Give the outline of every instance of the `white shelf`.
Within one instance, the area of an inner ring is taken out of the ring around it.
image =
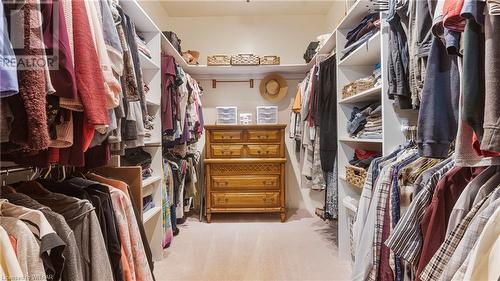
[[[152,218],[156,215],[161,213],[162,208],[160,207],[154,207],[143,213],[143,223],[146,223]]]
[[[340,23],[337,29],[344,29],[353,28],[359,24],[363,17],[371,13],[375,12],[373,8],[375,6],[372,1],[362,0],[357,0],[353,5],[348,11],[346,15]]]
[[[218,66],[196,65],[188,65],[183,69],[195,78],[200,79],[233,78],[243,78],[247,79],[254,78],[256,79],[263,78],[266,74],[278,72],[286,78],[291,79],[303,79],[309,69],[307,64],[284,64],[280,65],[267,65],[245,66]]]
[[[344,175],[339,175],[339,179],[343,181],[348,184],[356,190],[361,192],[362,190],[362,188],[358,188],[360,187],[354,185],[347,181],[346,176]]]
[[[147,178],[142,181],[142,186],[143,188],[147,186],[151,185],[161,180],[163,178],[160,176],[151,176]]]
[[[139,55],[140,63],[142,69],[145,70],[159,70],[160,68],[152,59],[148,57],[144,54],[142,52],[138,51]]]
[[[331,54],[334,50],[336,46],[336,30],[334,30],[330,35],[330,36],[322,47],[318,51],[314,56],[311,61],[307,64],[307,68],[310,69],[316,64],[316,62],[318,55],[324,55]]]
[[[383,140],[381,139],[366,139],[356,138],[346,137],[342,137],[338,140],[342,142],[360,143],[378,143],[382,144]]]
[[[381,51],[381,35],[380,31],[374,35],[366,42],[357,48],[346,57],[339,62],[339,66],[371,66],[377,64],[375,63],[380,63]]]
[[[150,100],[146,98],[146,101],[147,105],[155,106],[159,107],[161,104],[158,102]]]
[[[162,32],[161,35],[161,46],[162,52],[167,54],[173,57],[178,64],[183,68],[185,72],[186,72],[190,74],[192,73],[187,70],[188,65],[186,61],[184,59],[163,34]]]
[[[382,150],[383,140],[381,139],[364,139],[345,137],[339,137],[339,142],[348,146],[352,149],[358,149],[374,151],[380,151]],[[343,147],[342,150],[344,150]]]
[[[379,100],[381,99],[381,95],[382,87],[378,86],[364,91],[353,96],[343,99],[338,102],[341,104],[345,104],[354,103],[367,102]]]
[[[139,3],[135,0],[120,0],[120,5],[123,9],[123,10],[131,19],[133,21],[136,28],[139,32],[159,32],[159,29],[154,22],[149,16],[142,8]]]

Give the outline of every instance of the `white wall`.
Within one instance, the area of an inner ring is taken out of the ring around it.
[[[331,8],[326,15],[293,15],[259,16],[194,17],[169,17],[167,11],[156,1],[140,0],[142,6],[157,24],[162,31],[175,31],[182,41],[181,45],[183,50],[191,49],[200,51],[200,64],[206,64],[206,55],[211,54],[218,54],[253,53],[259,55],[280,55],[282,64],[304,63],[302,56],[309,42],[314,40],[318,35],[331,32],[345,14],[344,1],[335,1]],[[258,88],[260,80],[255,80],[255,88],[250,89],[248,84],[242,83],[218,83],[216,89],[212,89],[211,80],[199,80],[204,89],[203,99],[205,122],[212,125],[215,121],[215,106],[238,106],[239,112],[247,112],[255,114],[255,107],[259,105],[269,105],[267,101],[260,96]],[[324,192],[313,191],[306,188],[301,188],[302,177],[299,157],[295,152],[295,141],[285,137],[287,148],[286,183],[287,208],[292,209],[302,209],[314,215],[315,207],[324,207]],[[278,104],[279,108],[279,123],[289,123],[290,112],[298,81],[288,81],[289,87],[288,96]]]
[[[252,16],[238,17],[234,16],[224,17],[183,17],[169,18],[169,24],[160,26],[163,30],[174,30],[182,41],[181,45],[183,50],[200,50],[200,64],[206,64],[206,55],[221,54],[252,53],[259,55],[280,55],[282,64],[304,63],[303,56],[309,42],[315,40],[316,36],[327,32],[324,22],[324,16],[303,15],[305,16]]]

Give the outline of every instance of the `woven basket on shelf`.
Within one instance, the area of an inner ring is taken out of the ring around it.
[[[358,94],[366,90],[370,89],[374,87],[373,83],[366,83],[360,84],[355,81],[344,86],[342,90],[342,99],[344,99]]]
[[[364,183],[366,178],[366,174],[367,174],[365,169],[351,165],[347,165],[346,168],[346,181],[351,184],[359,188],[363,188]]]
[[[260,63],[260,58],[257,56],[253,54],[239,54],[231,56],[231,65],[259,65]]]
[[[216,54],[218,55],[213,55],[207,56],[207,65],[212,66],[220,66],[231,65],[231,58],[229,55],[221,54]]]
[[[260,59],[260,64],[263,65],[279,65],[280,63],[280,58],[281,57],[272,55],[273,56],[261,56]]]

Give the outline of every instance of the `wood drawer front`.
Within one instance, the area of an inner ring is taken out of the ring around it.
[[[282,138],[280,130],[247,130],[247,135],[249,143],[250,142],[281,142]]]
[[[248,144],[247,147],[247,153],[248,157],[258,157],[256,158],[262,157],[266,157],[273,158],[280,157],[280,145],[278,144]]]
[[[210,164],[210,175],[225,175],[223,176],[230,175],[281,175],[281,170],[280,163],[221,163],[219,164]]]
[[[257,208],[276,207],[280,206],[280,192],[266,192],[244,193],[236,193],[216,192],[212,192],[210,196],[211,196],[211,208]]]
[[[239,158],[243,156],[244,152],[244,146],[240,144],[214,144],[210,146],[211,153],[211,157],[216,158]]]
[[[243,132],[240,130],[215,130],[209,132],[211,137],[211,141],[214,142],[239,142],[243,141]]]
[[[258,176],[242,175],[240,176],[212,176],[212,184],[211,186],[213,190],[280,190],[280,178],[278,175],[262,176]]]

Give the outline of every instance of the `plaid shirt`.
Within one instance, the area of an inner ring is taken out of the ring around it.
[[[466,263],[467,257],[476,243],[487,222],[492,216],[496,209],[500,207],[500,199],[496,198],[500,195],[500,191],[499,187],[490,198],[490,202],[492,198],[495,200],[488,205],[483,203],[484,210],[480,211],[477,215],[471,222],[465,233],[446,263],[444,263],[444,268],[442,269],[442,273],[439,277],[439,280],[451,280],[456,273],[460,276],[465,273],[466,266],[461,268],[462,264]]]
[[[404,215],[402,217],[385,243],[394,253],[412,264],[416,265],[421,251],[422,244],[422,237],[419,223],[424,214],[426,207],[430,204],[434,190],[438,182],[446,172],[448,172],[454,165],[454,161],[451,161],[433,175],[428,182],[423,190],[419,192]]]
[[[404,152],[399,156],[397,160],[390,164],[387,168],[386,173],[382,173],[378,180],[377,185],[376,192],[379,193],[378,202],[371,202],[376,204],[375,230],[373,244],[373,265],[367,279],[373,281],[377,280],[377,276],[379,268],[380,262],[380,255],[382,244],[382,232],[384,223],[384,219],[385,209],[389,199],[389,195],[391,187],[392,179],[392,175],[394,168],[402,162],[413,156],[416,150],[409,150]]]
[[[424,269],[420,275],[420,279],[423,281],[438,280],[439,277],[458,246],[466,231],[470,223],[485,201],[488,199],[489,195],[488,195],[472,208],[465,217],[447,237],[443,243]]]

